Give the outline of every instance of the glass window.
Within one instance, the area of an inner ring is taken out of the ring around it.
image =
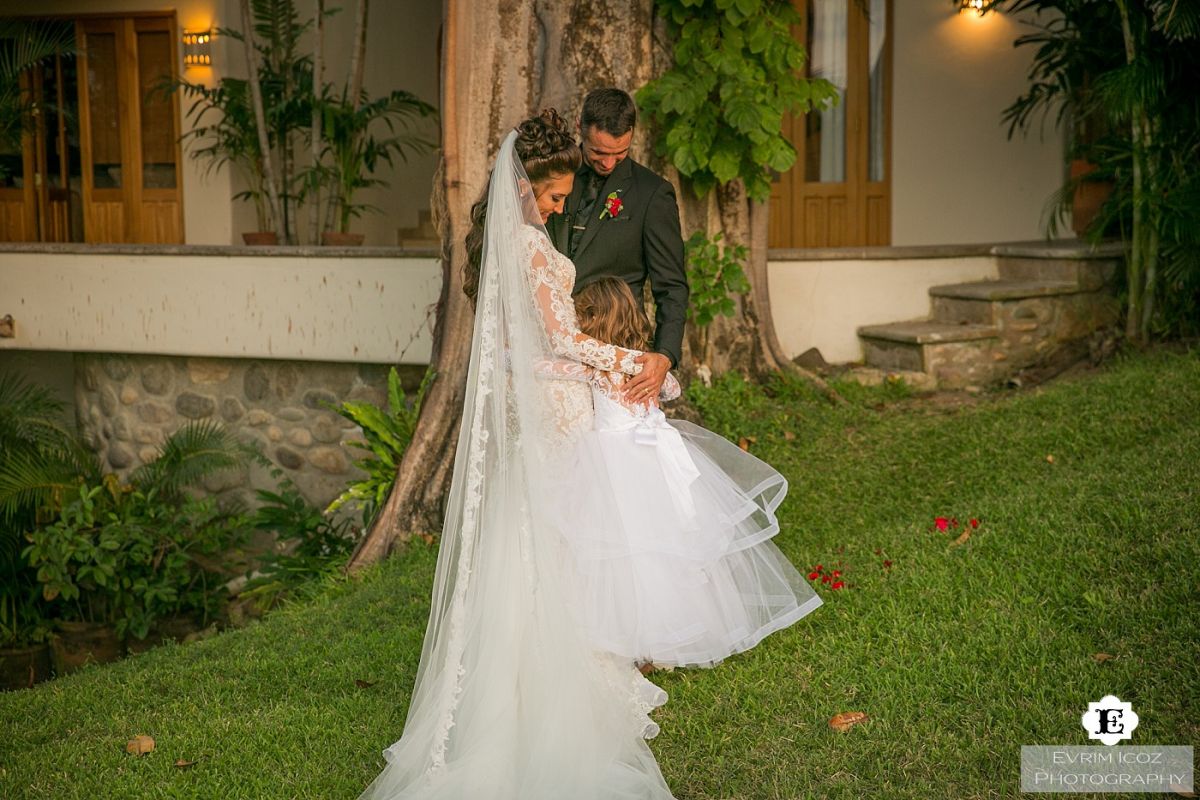
[[[843,182],[846,178],[846,116],[848,3],[844,0],[811,0],[808,6],[807,28],[808,34],[806,46],[809,58],[808,76],[827,79],[837,88],[839,95],[838,105],[805,115],[805,180],[809,182]]]

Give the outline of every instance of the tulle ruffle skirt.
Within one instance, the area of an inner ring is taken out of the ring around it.
[[[710,666],[735,653],[750,649],[771,633],[790,625],[822,604],[819,597],[771,540],[780,530],[775,512],[787,492],[786,479],[770,466],[713,433],[688,422],[662,420],[656,431],[645,427],[587,432],[577,443],[574,472],[563,480],[563,492],[557,500],[567,544],[573,554],[571,592],[584,634],[598,649],[662,666]]]

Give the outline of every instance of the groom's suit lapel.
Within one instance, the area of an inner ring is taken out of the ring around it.
[[[633,173],[631,160],[627,158],[618,164],[606,179],[600,191],[598,208],[593,210],[586,223],[586,228],[573,258],[578,264],[578,259],[608,219],[601,220],[600,215],[604,209],[604,204],[609,194],[613,192],[618,192],[618,196],[623,198],[632,181]],[[581,199],[581,193],[578,198],[573,189],[572,200],[577,204]]]

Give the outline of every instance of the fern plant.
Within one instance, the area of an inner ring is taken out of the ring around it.
[[[395,368],[389,370],[387,409],[382,409],[372,404],[347,402],[329,407],[361,428],[366,442],[351,442],[352,445],[371,454],[354,463],[367,477],[354,482],[326,508],[326,514],[332,514],[344,506],[358,507],[361,512],[364,529],[369,526],[379,508],[383,505],[395,480],[397,469],[404,452],[412,439],[422,402],[435,373],[431,366],[424,375],[415,398],[409,403]]]

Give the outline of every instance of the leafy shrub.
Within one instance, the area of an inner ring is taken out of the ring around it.
[[[415,397],[410,403],[404,392],[397,371],[393,366],[388,374],[388,407],[382,409],[372,404],[347,402],[330,407],[340,415],[360,426],[366,443],[350,442],[351,446],[367,451],[370,455],[355,462],[356,466],[367,474],[366,478],[350,483],[347,489],[327,507],[326,514],[332,514],[347,505],[360,508],[364,529],[369,526],[376,513],[386,500],[394,482],[398,466],[405,450],[412,439],[422,402],[435,373],[432,367],[426,371]]]

